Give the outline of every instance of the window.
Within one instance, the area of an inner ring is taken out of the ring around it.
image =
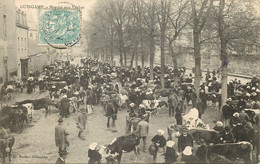
[[[21,46],[23,46],[23,38],[21,38]],[[23,51],[23,48],[21,48],[21,51]]]
[[[26,37],[25,40],[25,49],[24,50],[26,51],[27,44],[26,41]]]
[[[7,32],[6,19],[6,15],[3,15],[3,39],[5,40],[7,37]]]
[[[33,37],[33,33],[30,33],[30,37]]]
[[[20,38],[18,36],[17,48],[18,46],[18,52],[19,50],[19,43],[20,39],[19,41]]]

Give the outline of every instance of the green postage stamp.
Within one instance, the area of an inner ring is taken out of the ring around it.
[[[70,47],[76,45],[80,45],[80,43],[81,15],[80,10],[62,9],[39,9],[38,12],[38,44],[41,45],[62,46]]]

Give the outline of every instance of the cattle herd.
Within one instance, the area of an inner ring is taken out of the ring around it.
[[[179,137],[183,130],[186,129],[198,146],[206,146],[201,153],[199,148],[197,153],[206,154],[207,162],[249,162],[258,161],[259,149],[259,132],[260,86],[259,80],[255,76],[250,82],[243,84],[237,79],[229,82],[228,87],[228,99],[226,104],[221,105],[221,85],[216,71],[211,72],[208,70],[205,76],[205,81],[200,87],[200,93],[198,98],[194,86],[192,74],[186,75],[186,68],[179,68],[177,72],[177,78],[175,78],[176,72],[171,67],[166,67],[165,82],[165,88],[161,90],[160,73],[160,67],[154,67],[154,78],[150,81],[150,71],[149,67],[128,68],[120,67],[105,63],[92,58],[83,58],[80,65],[70,64],[69,60],[65,62],[60,61],[45,69],[41,77],[38,73],[30,74],[28,79],[23,79],[23,82],[9,82],[4,85],[1,90],[1,101],[6,101],[10,100],[15,90],[22,91],[27,85],[27,92],[33,92],[34,88],[39,87],[40,92],[49,91],[46,97],[33,100],[27,100],[16,102],[10,106],[1,105],[0,116],[0,147],[3,160],[9,153],[9,160],[11,160],[11,149],[16,139],[6,131],[16,132],[25,126],[30,124],[33,119],[33,110],[45,109],[46,113],[46,118],[50,112],[50,106],[54,106],[60,114],[60,115],[66,117],[72,112],[76,112],[81,104],[87,103],[87,112],[91,113],[92,107],[100,103],[103,108],[104,113],[108,118],[113,114],[113,119],[117,117],[117,113],[121,110],[127,110],[128,114],[126,118],[126,135],[117,137],[114,141],[100,149],[102,155],[106,156],[107,162],[112,163],[120,162],[123,152],[129,152],[134,151],[137,155],[140,143],[140,138],[136,132],[138,123],[143,119],[148,122],[153,115],[159,115],[161,110],[165,109],[169,109],[169,116],[175,116],[177,123],[170,124],[168,128],[168,140]],[[213,129],[203,122],[201,117],[206,109],[210,105],[221,111],[222,115],[221,121],[215,120],[218,124]],[[223,138],[227,132],[226,128],[234,137],[229,143]],[[110,114],[109,107],[111,103],[115,109]],[[68,105],[64,105],[64,99],[67,99]],[[199,142],[203,139],[205,141],[205,145]],[[187,106],[193,106],[188,112]]]

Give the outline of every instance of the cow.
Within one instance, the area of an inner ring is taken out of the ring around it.
[[[33,104],[29,103],[27,104],[23,104],[21,105],[27,109],[28,116],[27,114],[27,117],[29,122],[32,122],[33,116]]]
[[[117,162],[120,164],[123,151],[125,152],[129,152],[134,151],[135,153],[135,163],[137,160],[137,154],[139,151],[140,137],[135,133],[134,133],[127,135],[118,137],[116,138],[107,146],[110,153],[113,154],[118,154],[117,157]]]
[[[104,145],[100,145],[99,152],[101,155],[102,156],[101,163],[103,163],[107,162],[109,164],[115,164],[117,163],[117,159],[116,158],[118,154],[117,153],[113,154],[110,153],[108,147]]]
[[[157,115],[159,114],[158,109],[162,107],[163,106],[169,107],[168,106],[168,105],[166,101],[160,100],[143,100],[142,103],[146,108],[147,110],[152,112],[156,114]]]
[[[207,145],[212,144],[210,143],[216,144],[220,143],[220,136],[218,132],[214,130],[198,129],[193,129],[189,130],[189,132],[192,136],[195,142],[196,141],[199,145],[200,143],[200,139],[204,139],[204,140]]]
[[[17,126],[18,126],[20,130],[24,122],[27,122],[27,126],[28,124],[28,115],[27,108],[23,106],[19,105],[15,106],[5,106],[2,108],[1,115],[1,117],[2,115],[0,124],[2,127],[9,128],[9,126],[12,131],[14,127]]]
[[[245,111],[248,115],[251,123],[253,124],[257,124],[259,120],[260,113],[260,109],[245,109]]]
[[[39,110],[43,108],[47,111],[46,112],[45,116],[46,118],[49,113],[49,106],[51,105],[56,106],[56,104],[54,104],[50,98],[39,98],[41,99],[29,100],[25,100],[20,102],[16,102],[15,105],[21,105],[31,103],[33,105],[33,109],[35,110]]]
[[[9,158],[9,162],[11,162],[11,155],[13,144],[14,146],[15,139],[14,137],[9,135],[6,130],[2,128],[0,131],[0,152],[2,156],[3,160],[3,163],[5,163],[5,159],[7,156],[8,154]]]
[[[212,155],[215,154],[222,156],[223,156],[230,161],[235,162],[239,162],[240,164],[243,160],[246,163],[252,163],[252,155],[253,147],[251,143],[247,142],[240,142],[236,143],[227,143],[223,144],[207,145],[206,146],[208,154],[207,156],[210,163],[211,162],[215,162],[217,163],[221,161],[216,161],[212,159]],[[202,154],[203,152],[198,152],[196,153]],[[198,151],[202,150],[200,149],[198,149]],[[237,161],[238,160],[240,161]]]

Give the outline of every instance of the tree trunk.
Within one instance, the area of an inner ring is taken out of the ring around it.
[[[150,4],[152,2],[151,6],[151,10],[149,14],[150,14],[150,25],[149,29],[150,33],[150,79],[153,80],[154,78],[153,64],[154,64],[155,48],[155,44],[154,31],[155,27],[154,29],[155,19],[154,21],[155,17],[155,1],[151,0],[150,0]]]
[[[110,44],[110,59],[112,62],[113,64],[114,58],[113,49],[114,49],[113,45],[113,41],[111,41]]]
[[[155,45],[154,36],[152,35],[154,35],[152,31],[151,30],[150,37],[150,80],[153,80],[154,78],[154,77],[153,73],[154,75],[153,70],[154,59],[155,51]]]
[[[144,71],[145,58],[144,60],[145,57],[144,52],[143,41],[142,36],[140,41],[141,43],[141,53],[142,67],[142,75],[144,75],[145,69]]]
[[[120,61],[120,66],[123,67],[123,35],[121,30],[119,30],[118,33],[119,37],[118,42],[119,40],[119,47]]]
[[[179,77],[178,72],[178,67],[177,58],[174,52],[172,43],[170,40],[169,45],[169,49],[172,57],[174,69],[174,86],[175,88],[178,84]]]
[[[193,32],[194,40],[194,50],[195,66],[195,73],[194,86],[196,90],[196,94],[198,98],[199,96],[200,88],[201,72],[202,71],[201,68],[201,63],[200,46],[200,42],[199,37],[200,39],[200,33]]]
[[[125,49],[123,47],[124,57],[124,65],[126,69],[127,67],[127,57]]]
[[[224,27],[223,12],[225,5],[225,0],[222,0],[219,5],[219,28],[218,30],[220,39],[221,49],[221,59],[222,65],[221,70],[222,68],[222,73],[221,84],[222,82],[221,91],[221,109],[227,100],[227,60],[228,62],[227,47],[228,41],[226,39],[226,35],[224,29],[225,29]]]
[[[136,51],[135,54],[135,66],[137,72],[138,66],[138,51]]]
[[[135,51],[136,50],[134,50],[131,57],[130,66],[131,70],[133,67],[133,63],[135,56],[136,58]]]
[[[165,34],[164,28],[161,33],[161,48],[160,46],[161,50],[161,76],[160,74],[161,78],[161,87],[164,88],[165,80],[164,75],[165,77],[165,56],[164,45],[165,41],[164,32]]]

